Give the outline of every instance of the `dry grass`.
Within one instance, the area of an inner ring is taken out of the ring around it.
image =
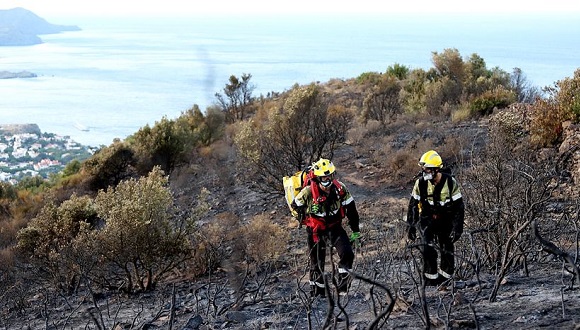
[[[50,321],[57,327],[91,328],[95,323],[87,318],[79,320],[82,311],[98,306],[101,311],[122,309],[123,321],[111,313],[102,315],[111,326],[117,321],[128,329],[148,326],[154,329],[168,328],[170,311],[175,313],[175,326],[184,328],[188,321],[198,317],[207,328],[256,329],[319,329],[326,323],[328,314],[333,322],[339,317],[350,322],[350,328],[368,328],[373,320],[379,319],[380,328],[426,328],[426,321],[436,328],[535,328],[550,324],[572,327],[580,322],[576,284],[570,284],[570,274],[561,271],[561,260],[538,250],[528,261],[528,275],[520,262],[502,283],[496,303],[487,302],[498,270],[482,267],[491,239],[483,242],[478,234],[471,235],[469,231],[480,230],[482,221],[468,216],[466,232],[457,245],[457,280],[464,287],[452,287],[445,291],[420,288],[418,247],[406,241],[405,218],[412,176],[418,171],[417,160],[424,151],[435,148],[446,159],[463,161],[477,146],[479,136],[468,126],[459,129],[423,118],[406,117],[387,128],[370,121],[366,126],[357,126],[349,132],[349,145],[339,151],[335,162],[341,175],[355,198],[361,217],[362,246],[357,248],[354,271],[361,277],[354,281],[351,292],[345,297],[331,296],[335,303],[309,299],[307,278],[308,266],[304,229],[288,217],[288,210],[283,197],[269,199],[253,192],[247,186],[237,185],[235,169],[228,165],[233,157],[227,143],[200,151],[193,163],[172,173],[172,184],[183,208],[189,207],[202,186],[212,189],[210,213],[199,223],[199,230],[191,239],[196,256],[182,267],[183,272],[160,284],[154,293],[124,298],[113,290],[102,289],[104,300],[92,301],[86,287],[80,287],[77,296],[63,297],[47,289],[44,296],[16,290],[11,291],[20,303],[3,306],[3,312],[16,306],[29,315],[36,311],[37,317],[27,323],[13,312],[0,326],[21,328],[24,323],[38,327]],[[573,252],[579,227],[577,217],[551,217],[553,227],[542,222],[543,233],[564,249]],[[329,324],[328,329],[346,329],[346,321]],[[0,254],[1,262],[12,257],[9,250]],[[468,175],[459,175],[461,184],[469,185]],[[381,317],[393,301],[394,309]],[[431,317],[426,320],[425,309]],[[530,297],[543,298],[532,301]]]
[[[265,214],[258,214],[252,218],[248,224],[243,227],[241,234],[245,243],[244,250],[248,262],[252,264],[252,268],[255,269],[261,265],[270,262],[275,261],[283,255],[287,250],[289,235],[284,228],[272,222],[269,216]]]

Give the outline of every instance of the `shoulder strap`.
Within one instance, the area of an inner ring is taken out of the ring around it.
[[[433,193],[433,201],[436,206],[438,206],[441,199],[441,192],[445,184],[445,180],[447,180],[447,177],[443,173],[442,180],[436,185],[435,185]]]
[[[302,171],[301,178],[302,182],[302,187],[310,186],[313,200],[313,203],[316,204],[320,203],[321,201],[319,189],[317,182],[314,179],[315,177],[311,169],[312,168],[307,168]]]
[[[448,175],[447,181],[450,197],[453,194],[454,184],[453,176],[452,175]]]
[[[432,197],[435,204],[436,204],[440,201],[440,197],[441,191],[446,181],[449,190],[449,194],[451,194],[453,189],[453,181],[451,175],[446,173],[442,173],[442,180],[439,184],[435,186]],[[429,197],[427,193],[427,180],[420,178],[419,181],[419,185],[420,197],[423,202]]]
[[[312,196],[314,205],[319,203],[322,202],[320,194],[319,187],[316,181],[314,180],[310,180],[309,184],[311,188]]]
[[[307,168],[303,170],[302,169],[301,175],[300,175],[302,187],[304,187],[310,184],[311,180],[312,182],[313,175],[312,171],[308,168]]]
[[[334,179],[333,181],[333,185],[334,185],[337,191],[339,198],[341,198],[345,196],[346,195],[346,191],[337,179]]]
[[[434,194],[434,200],[435,202],[439,202],[441,198],[441,192],[445,184],[447,184],[449,197],[451,197],[452,192],[453,188],[453,180],[451,175],[447,173],[442,173],[442,181],[435,187]]]
[[[422,178],[419,179],[419,184],[420,200],[422,201],[426,201],[427,199],[427,181]]]

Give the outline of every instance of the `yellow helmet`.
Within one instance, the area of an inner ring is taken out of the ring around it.
[[[314,163],[313,164],[313,169],[314,175],[318,177],[321,176],[328,176],[334,173],[335,171],[335,167],[331,161],[327,159],[321,158],[321,159]]]
[[[429,168],[442,168],[443,164],[442,159],[437,152],[433,150],[428,151],[422,155],[419,161],[419,166]]]

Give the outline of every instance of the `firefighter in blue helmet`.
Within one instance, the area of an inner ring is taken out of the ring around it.
[[[335,179],[335,166],[330,160],[322,158],[312,165],[314,177],[312,183],[304,187],[296,196],[291,207],[305,216],[303,222],[306,226],[310,261],[310,287],[312,296],[325,296],[324,268],[327,244],[331,244],[336,250],[339,257],[337,272],[337,291],[342,294],[346,293],[350,284],[350,272],[353,264],[354,254],[351,243],[355,243],[360,239],[359,220],[359,215],[353,198],[343,183]],[[347,216],[352,233],[349,237],[342,225],[342,219]]]
[[[442,171],[443,167],[442,159],[436,151],[430,150],[422,155],[419,162],[423,174],[416,180],[412,191],[407,214],[408,230],[408,238],[413,241],[417,238],[417,228],[420,232],[424,280],[426,285],[438,285],[452,278],[455,269],[454,244],[462,236],[464,221],[464,204],[460,189],[455,178],[449,174]],[[440,265],[438,265],[438,251],[440,255]]]

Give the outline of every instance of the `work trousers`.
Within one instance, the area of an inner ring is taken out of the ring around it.
[[[314,242],[313,232],[311,228],[307,226],[307,237],[310,261],[310,285],[320,288],[324,288],[324,279],[323,277],[325,265],[327,242],[331,244],[336,250],[339,258],[338,263],[338,273],[337,282],[339,291],[346,291],[350,278],[348,273],[352,268],[354,257],[354,253],[350,243],[349,238],[345,230],[339,223],[329,228],[318,231],[318,242]]]
[[[423,266],[424,274],[427,279],[435,280],[441,275],[446,279],[452,278],[455,266],[454,253],[454,244],[450,237],[452,230],[452,224],[450,219],[442,218],[437,219],[421,219],[422,240],[421,249],[423,260]],[[440,263],[439,268],[437,263],[438,259],[438,249],[440,253]]]

